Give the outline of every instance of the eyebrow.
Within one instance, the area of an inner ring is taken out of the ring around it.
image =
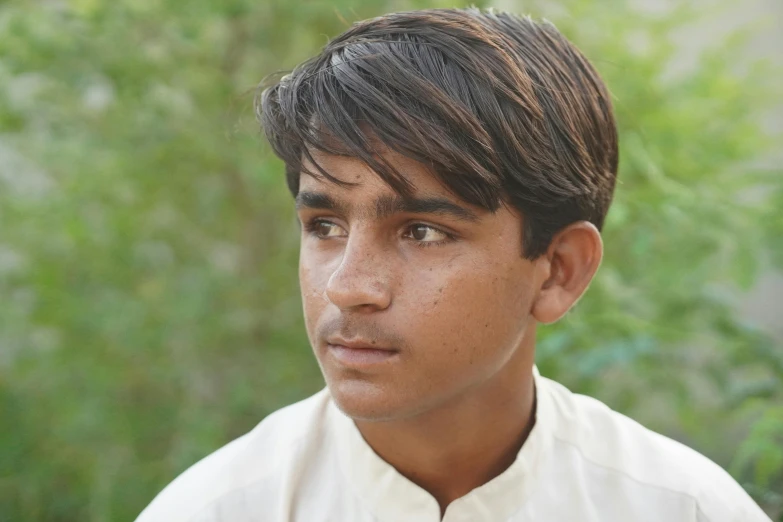
[[[295,198],[296,210],[305,209],[332,210],[344,212],[348,209],[346,206],[340,204],[332,198],[324,193],[300,191]]]
[[[479,216],[471,210],[442,197],[404,198],[400,196],[390,196],[386,195],[378,198],[374,203],[374,218],[379,219],[384,219],[398,213],[431,214],[448,216],[462,221],[475,222],[479,220]],[[332,210],[346,215],[351,210],[350,206],[336,200],[325,193],[302,191],[295,198],[297,210],[304,209]]]

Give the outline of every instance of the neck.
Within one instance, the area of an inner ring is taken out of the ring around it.
[[[379,456],[407,478],[430,493],[438,501],[443,515],[448,504],[498,476],[512,464],[534,424],[535,394],[532,371],[534,350],[522,346],[500,372],[487,381],[440,406],[413,417],[399,420],[379,422],[356,421],[356,425],[366,441]]]

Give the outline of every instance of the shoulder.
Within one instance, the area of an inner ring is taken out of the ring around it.
[[[272,484],[279,471],[288,468],[297,457],[300,447],[320,430],[329,396],[325,389],[314,396],[270,414],[250,432],[231,442],[191,466],[160,492],[150,504],[139,516],[136,522],[187,522],[203,510],[223,497],[250,484],[269,480]]]
[[[594,476],[611,476],[614,484],[622,484],[623,489],[632,497],[637,496],[642,504],[647,500],[667,498],[681,505],[689,505],[693,513],[693,520],[700,522],[759,522],[769,520],[742,488],[726,471],[706,457],[678,442],[650,430],[593,398],[573,393],[558,383],[542,377],[541,382],[545,387],[550,400],[552,437],[559,451],[570,453],[584,464],[583,469]]]

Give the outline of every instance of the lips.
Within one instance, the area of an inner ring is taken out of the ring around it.
[[[398,357],[399,353],[397,349],[380,347],[367,342],[360,340],[347,341],[339,338],[334,338],[327,341],[327,347],[329,355],[335,359],[340,365],[352,368],[366,368],[380,365],[391,362]]]

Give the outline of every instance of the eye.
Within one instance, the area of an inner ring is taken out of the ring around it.
[[[427,225],[421,224],[415,224],[409,228],[405,236],[411,238],[416,241],[424,243],[437,243],[449,239],[449,235],[437,229]]]
[[[319,238],[324,239],[332,237],[343,237],[348,235],[343,228],[333,222],[322,220],[315,220],[307,223],[307,230]]]

